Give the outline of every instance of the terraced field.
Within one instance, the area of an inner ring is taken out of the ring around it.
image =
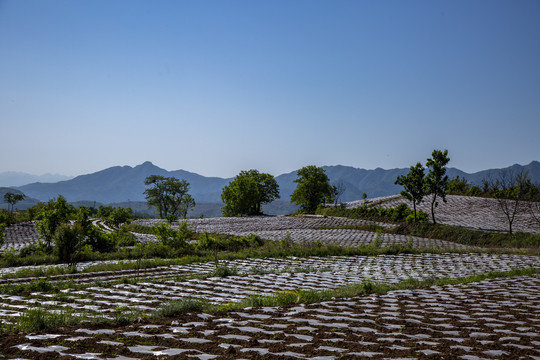
[[[214,218],[189,220],[189,224],[198,232],[204,232],[243,236],[254,234],[268,240],[279,240],[289,235],[292,240],[298,242],[310,242],[319,241],[336,244],[342,246],[356,246],[360,244],[371,244],[377,236],[376,232],[371,231],[344,229],[320,229],[325,227],[329,228],[350,225],[367,225],[374,224],[388,228],[393,225],[377,222],[339,218],[325,218],[316,216],[304,217],[296,217],[279,216],[275,217]],[[415,248],[432,248],[436,247],[452,249],[459,248],[464,250],[467,246],[440,240],[414,237],[384,233],[379,235],[381,246],[391,246],[395,244],[404,244],[409,241]],[[152,226],[161,220],[137,220],[136,223],[147,226]]]
[[[500,209],[496,199],[472,197],[468,196],[448,195],[447,202],[440,201],[436,211],[436,219],[438,223],[489,231],[508,231],[508,223],[504,214]],[[528,213],[527,203],[521,203],[520,210],[516,215],[513,226],[514,231],[529,232],[540,232],[540,224]],[[398,195],[374,199],[371,201],[380,206],[387,208],[395,207],[401,203],[405,203],[412,208],[413,203]],[[431,210],[431,204],[429,198],[416,207],[430,214]],[[344,204],[349,207],[353,208],[361,205],[365,202],[361,200]]]
[[[43,290],[21,295],[0,294],[0,323],[13,323],[31,309],[42,309],[114,320],[120,310],[130,310],[139,314],[141,321],[131,325],[106,327],[91,325],[60,329],[44,333],[20,333],[0,337],[0,358],[37,359],[387,359],[540,359],[540,275],[501,277],[468,283],[405,289],[289,306],[268,306],[208,313],[198,312],[183,313],[172,319],[153,319],[148,317],[163,304],[190,298],[217,304],[237,303],[253,295],[295,294],[296,290],[325,290],[370,281],[375,283],[394,284],[410,279],[462,278],[474,275],[520,269],[540,268],[540,256],[486,253],[446,241],[387,234],[379,234],[381,247],[398,243],[424,249],[438,247],[438,251],[413,254],[371,256],[245,259],[220,262],[220,266],[236,269],[237,275],[225,277],[208,276],[217,266],[214,262],[164,266],[152,269],[80,273],[39,278],[0,279],[0,286],[15,286],[28,283],[73,284],[55,292]],[[367,221],[316,217],[258,217],[254,218],[222,218],[189,220],[195,231],[236,235],[256,234],[264,238],[278,240],[288,235],[292,241],[309,242],[318,240],[343,245],[371,244],[377,235],[373,232],[347,229],[322,229],[346,225],[368,225]],[[481,229],[505,229],[506,224],[492,214],[492,207],[479,211],[485,199],[475,200],[459,197],[449,197],[449,203],[439,206],[437,215],[440,222]],[[16,248],[36,240],[38,235],[31,223],[8,229],[7,242]],[[382,206],[394,206],[402,200],[395,198],[380,199]],[[158,220],[138,220],[139,224],[152,225]],[[441,249],[460,249],[462,252],[441,252]],[[141,237],[141,241],[153,241],[152,236]],[[0,269],[0,274],[6,274],[14,269]],[[531,233],[538,230],[521,224]],[[92,264],[79,264],[80,270]]]
[[[222,313],[189,313],[172,320],[114,328],[88,328],[66,329],[46,334],[17,335],[0,341],[4,357],[82,359],[123,359],[178,358],[191,359],[402,359],[406,358],[433,359],[537,359],[540,355],[540,306],[540,277],[519,277],[489,280],[463,285],[452,285],[413,290],[392,291],[385,294],[338,299],[321,303],[288,307],[262,307]]]
[[[506,271],[514,269],[540,268],[540,258],[531,256],[476,254],[426,254],[415,255],[354,257],[263,259],[254,259],[230,261],[222,261],[220,265],[238,269],[239,275],[226,277],[186,278],[181,275],[210,273],[215,267],[215,263],[201,263],[182,266],[168,266],[144,271],[137,276],[137,271],[86,273],[56,276],[46,280],[53,282],[73,280],[78,286],[85,285],[84,289],[65,289],[55,294],[37,291],[27,296],[0,295],[0,321],[8,323],[23,312],[37,306],[51,310],[64,310],[82,311],[93,316],[109,317],[119,308],[126,307],[149,313],[163,303],[179,300],[186,297],[204,299],[216,303],[238,302],[251,295],[271,295],[277,291],[303,289],[318,290],[331,289],[341,286],[359,283],[366,279],[384,283],[396,283],[411,278],[420,279],[450,277],[456,278],[496,271]],[[0,280],[0,285],[7,284],[13,285],[41,280],[39,278]],[[119,282],[130,278],[137,278],[136,282]]]

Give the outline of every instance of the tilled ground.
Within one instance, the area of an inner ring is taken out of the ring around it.
[[[293,307],[267,307],[213,314],[184,314],[175,319],[107,329],[91,328],[62,329],[48,334],[23,334],[7,336],[0,339],[0,354],[7,358],[34,359],[177,359],[400,359],[408,358],[433,359],[540,359],[540,276],[491,279],[474,283],[395,291],[385,294],[364,296]]]
[[[393,284],[410,278],[419,279],[448,277],[457,278],[495,271],[508,271],[513,269],[540,268],[540,257],[530,256],[479,254],[433,254],[426,253],[417,255],[336,257],[322,258],[252,259],[219,262],[224,265],[238,270],[239,276],[199,278],[178,277],[189,274],[207,274],[215,269],[215,263],[197,263],[183,266],[175,265],[148,270],[140,273],[136,282],[132,280],[138,277],[136,271],[85,273],[44,278],[28,278],[1,281],[0,285],[24,283],[44,279],[50,282],[73,279],[77,285],[86,285],[83,289],[69,288],[55,294],[37,291],[25,296],[0,295],[0,322],[10,322],[28,309],[40,307],[52,310],[70,309],[76,312],[83,312],[97,316],[113,317],[118,308],[137,309],[148,314],[163,303],[188,297],[204,299],[215,303],[238,302],[251,295],[273,295],[276,291],[301,289],[312,290],[332,289],[340,286],[360,283],[364,280]],[[122,282],[124,278],[132,281]]]

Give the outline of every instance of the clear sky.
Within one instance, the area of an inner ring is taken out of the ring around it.
[[[230,177],[251,168],[277,175],[308,165],[346,165],[368,169],[407,167],[430,156],[432,149],[449,149],[450,166],[471,172],[540,160],[540,0],[363,1],[327,0],[212,0],[174,1],[100,0],[84,1],[0,0],[0,172],[57,173],[74,176],[118,165],[136,165],[148,160],[168,170],[182,169],[208,176]]]

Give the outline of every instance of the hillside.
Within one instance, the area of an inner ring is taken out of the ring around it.
[[[8,209],[9,204],[4,201],[4,195],[7,193],[20,194],[24,194],[23,192],[17,189],[6,187],[0,187],[0,209]],[[26,196],[26,198],[16,203],[14,209],[24,210],[31,207],[39,202],[39,200]]]
[[[149,161],[135,167],[125,166],[112,167],[95,173],[78,176],[72,179],[55,183],[35,183],[22,186],[17,188],[29,197],[44,201],[54,198],[61,194],[70,202],[88,200],[107,204],[131,201],[145,201],[143,193],[145,189],[144,180],[147,176],[155,174],[174,177],[187,180],[190,184],[190,192],[195,199],[197,203],[221,203],[220,195],[222,188],[230,182],[231,178],[208,177],[182,170],[170,171],[157,167]],[[364,192],[371,198],[399,193],[401,187],[394,184],[395,179],[400,175],[408,172],[408,168],[384,170],[380,168],[369,170],[339,165],[323,167],[332,182],[341,181],[345,184],[346,189],[340,200],[344,202],[360,199]],[[492,169],[470,174],[454,168],[448,168],[448,175],[452,178],[458,175],[468,180],[474,184],[481,184],[482,179],[491,177],[495,178],[502,169]],[[280,188],[281,202],[288,202],[291,194],[295,187],[296,171],[276,176]],[[515,165],[505,169],[517,171],[523,169],[528,171],[534,182],[540,182],[540,162],[535,161],[525,166]]]

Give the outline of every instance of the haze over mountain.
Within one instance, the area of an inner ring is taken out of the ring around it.
[[[190,183],[190,193],[198,203],[221,203],[220,195],[223,187],[230,182],[233,178],[207,177],[183,170],[170,171],[157,167],[148,161],[135,167],[125,166],[118,166],[105,169],[91,174],[81,175],[69,180],[60,181],[55,183],[33,183],[18,187],[26,196],[44,201],[63,195],[70,202],[88,200],[107,204],[131,201],[145,201],[143,193],[145,189],[144,180],[149,175],[173,176],[179,179],[184,179]],[[360,169],[347,166],[323,166],[332,183],[340,181],[345,184],[346,190],[339,200],[344,202],[360,199],[364,192],[370,197],[376,197],[400,193],[401,187],[393,183],[397,177],[408,172],[408,168],[394,169],[387,170],[379,168],[372,170]],[[490,169],[470,174],[454,168],[448,168],[448,175],[452,178],[459,175],[474,184],[481,184],[482,178],[495,178],[501,169]],[[290,195],[295,188],[296,171],[276,176],[280,189],[281,201],[288,202]],[[533,182],[540,182],[540,162],[534,161],[524,166],[516,164],[506,168],[517,172],[523,169],[529,172]]]
[[[57,174],[52,174],[34,175],[22,172],[16,172],[10,171],[0,173],[0,187],[15,187],[37,182],[46,183],[52,183],[71,179],[73,177]]]

